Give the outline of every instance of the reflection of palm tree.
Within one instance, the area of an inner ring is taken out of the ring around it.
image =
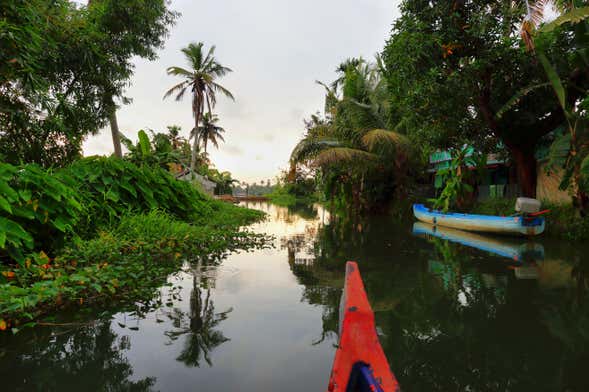
[[[175,340],[184,335],[188,335],[184,347],[177,360],[183,362],[188,366],[199,367],[203,358],[209,366],[212,366],[210,354],[215,348],[231,339],[224,336],[222,332],[214,329],[224,320],[227,319],[228,315],[232,310],[232,308],[220,313],[215,313],[214,304],[210,297],[211,293],[208,287],[205,292],[200,286],[199,278],[195,274],[193,283],[194,285],[190,300],[190,314],[177,310],[170,316],[176,329],[165,333],[171,340]]]

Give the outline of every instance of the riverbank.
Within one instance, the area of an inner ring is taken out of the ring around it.
[[[44,316],[67,307],[84,308],[90,304],[120,302],[131,304],[144,301],[151,302],[155,290],[166,283],[166,277],[181,267],[184,262],[200,258],[212,264],[225,252],[241,249],[245,250],[265,246],[265,236],[238,229],[243,225],[261,219],[264,214],[223,203],[218,205],[218,211],[210,217],[212,224],[194,225],[179,221],[157,210],[146,214],[124,216],[117,225],[104,230],[94,239],[82,241],[64,249],[56,258],[50,258],[42,252],[32,259],[28,259],[25,268],[18,267],[2,271],[8,282],[0,285],[0,329],[12,329],[16,332],[22,325],[31,326]]]
[[[29,165],[18,167],[3,165],[0,171],[3,189],[8,189],[8,207],[2,210],[1,223],[8,228],[0,247],[0,329],[16,332],[24,325],[30,326],[56,311],[68,307],[85,307],[90,303],[121,301],[132,304],[153,300],[155,289],[166,283],[166,277],[187,261],[200,259],[212,263],[227,251],[265,246],[264,237],[239,229],[244,225],[263,219],[264,213],[239,207],[209,198],[188,183],[176,180],[164,170],[137,166],[124,161],[110,158],[87,158],[55,173]]]

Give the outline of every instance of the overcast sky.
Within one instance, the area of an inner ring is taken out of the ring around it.
[[[394,20],[398,15],[398,0],[173,0],[171,7],[182,14],[155,62],[150,62],[139,59],[135,61],[136,67],[127,95],[134,101],[118,110],[118,118],[121,131],[128,137],[135,139],[138,130],[144,128],[165,131],[167,125],[178,124],[186,137],[193,125],[189,97],[178,103],[172,99],[162,100],[163,93],[179,80],[167,75],[165,69],[171,65],[187,66],[180,49],[191,42],[202,41],[207,47],[214,43],[217,47],[216,56],[223,65],[232,68],[234,72],[219,81],[235,95],[235,103],[220,97],[215,111],[220,116],[220,125],[226,129],[225,140],[218,150],[210,149],[211,159],[218,169],[232,171],[234,178],[251,182],[274,178],[282,168],[286,168],[290,152],[303,133],[303,119],[323,107],[323,89],[314,83],[315,79],[330,82],[335,78],[334,68],[347,57],[362,56],[370,59],[383,48]],[[105,129],[99,135],[89,138],[83,147],[86,155],[112,153],[112,142],[109,129]]]

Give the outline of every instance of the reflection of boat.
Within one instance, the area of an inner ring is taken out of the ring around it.
[[[539,278],[539,273],[538,266],[535,264],[527,264],[527,265],[515,267],[514,270],[515,275],[517,279],[524,280],[529,280],[527,279],[535,280]]]
[[[346,267],[345,287],[340,304],[340,325],[339,342],[335,357],[329,382],[328,391],[358,391],[391,392],[399,390],[399,385],[389,366],[378,338],[374,321],[374,315],[367,298],[357,264],[353,262],[347,262]]]
[[[544,257],[544,249],[541,244],[532,242],[516,243],[507,240],[503,238],[490,237],[464,231],[417,222],[413,225],[413,233],[417,235],[423,234],[433,236],[485,251],[520,262],[526,260],[542,260]]]
[[[429,209],[422,204],[414,204],[413,209],[415,217],[420,221],[436,225],[471,231],[485,232],[505,234],[538,235],[544,231],[545,221],[543,217],[517,216],[506,217],[487,215],[483,215],[456,213],[450,212],[446,213],[436,210]]]

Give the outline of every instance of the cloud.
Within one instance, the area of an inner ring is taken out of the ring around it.
[[[262,135],[262,140],[269,142],[270,142],[274,141],[275,137],[274,135],[269,133],[266,133]]]
[[[230,145],[226,145],[222,147],[222,148],[224,152],[234,155],[243,155],[243,149],[238,146]]]

